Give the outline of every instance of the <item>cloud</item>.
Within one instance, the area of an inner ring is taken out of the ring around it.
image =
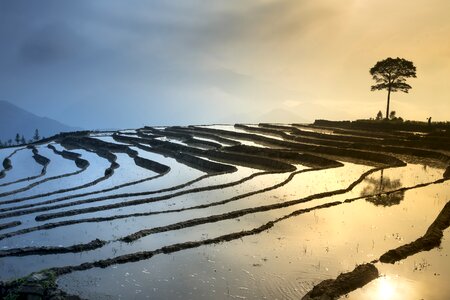
[[[19,46],[19,57],[26,63],[49,63],[60,60],[69,59],[78,53],[83,49],[83,39],[74,32],[67,24],[58,22],[56,23],[47,24],[36,31],[32,32],[28,38]]]
[[[437,119],[450,118],[448,110],[442,109],[449,98],[445,79],[450,75],[449,43],[450,25],[446,13],[450,8],[450,1],[434,0],[425,6],[422,1],[409,1],[407,10],[403,4],[386,1],[284,1],[266,0],[218,1],[190,0],[173,2],[136,0],[132,1],[90,0],[68,1],[51,0],[33,1],[0,1],[0,61],[0,98],[14,102],[36,113],[56,118],[62,115],[73,125],[100,127],[138,126],[142,124],[208,121],[232,115],[261,115],[269,111],[298,103],[311,103],[308,114],[321,116],[320,107],[326,98],[328,108],[337,107],[335,118],[368,117],[369,111],[383,109],[385,94],[370,92],[371,79],[367,71],[377,61],[387,56],[400,56],[414,61],[418,69],[418,78],[411,82],[413,89],[409,95],[394,94],[392,104],[409,103],[398,107],[415,112],[397,112],[421,120],[423,111]],[[430,94],[434,105],[424,103]]]

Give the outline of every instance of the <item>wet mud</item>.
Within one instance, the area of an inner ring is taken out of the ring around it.
[[[443,231],[450,226],[450,200],[444,207],[435,220],[430,226],[424,235],[416,240],[410,243],[388,251],[380,257],[380,261],[384,263],[394,263],[422,251],[428,251],[434,248],[439,247],[441,240],[443,236]]]
[[[379,276],[377,268],[373,264],[367,263],[369,264],[358,265],[353,271],[341,274],[335,279],[330,279],[323,281],[317,285],[301,299],[306,300],[327,300],[336,299],[352,291],[365,285]]]
[[[107,242],[97,239],[87,243],[83,244],[79,244],[66,247],[35,247],[17,248],[4,250],[0,250],[0,257],[13,256],[43,255],[57,254],[70,253],[77,253],[97,249],[103,247]]]
[[[0,230],[2,230],[15,227],[20,225],[23,224],[19,221],[11,221],[13,222],[4,223],[0,223]]]

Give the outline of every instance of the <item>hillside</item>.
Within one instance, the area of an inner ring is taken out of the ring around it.
[[[366,295],[377,294],[371,288],[379,283],[379,269],[392,285],[402,284],[402,280],[433,280],[428,286],[437,286],[433,299],[446,299],[448,294],[450,240],[443,234],[450,221],[450,138],[425,132],[359,130],[316,125],[259,123],[252,124],[151,127],[113,131],[86,131],[54,136],[30,145],[0,149],[0,299],[148,299],[244,299],[336,299],[344,293],[351,299],[370,299]],[[390,299],[412,299],[397,295]],[[263,290],[260,283],[268,284]]]
[[[77,129],[72,127],[71,127],[49,118],[45,117],[41,117],[16,106],[10,102],[4,101],[0,101],[0,140],[5,141],[9,139],[13,139],[17,133],[24,136],[28,141],[33,135],[35,130],[38,129],[41,136],[48,136],[53,135],[62,131],[72,131]]]

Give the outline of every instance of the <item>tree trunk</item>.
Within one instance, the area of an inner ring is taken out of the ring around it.
[[[389,118],[389,111],[390,99],[391,87],[389,87],[388,90],[387,103],[386,115],[385,117],[387,121]]]

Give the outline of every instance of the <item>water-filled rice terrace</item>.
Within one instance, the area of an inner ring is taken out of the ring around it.
[[[201,126],[145,127],[134,130],[62,134],[30,146],[0,149],[0,276],[2,297],[31,294],[50,299],[45,284],[35,287],[44,279],[56,279],[57,287],[67,293],[90,299],[330,299],[342,297],[353,299],[443,299],[450,294],[449,232],[450,212],[450,139],[445,136],[392,131],[380,132],[332,128],[298,124],[247,124]]]

